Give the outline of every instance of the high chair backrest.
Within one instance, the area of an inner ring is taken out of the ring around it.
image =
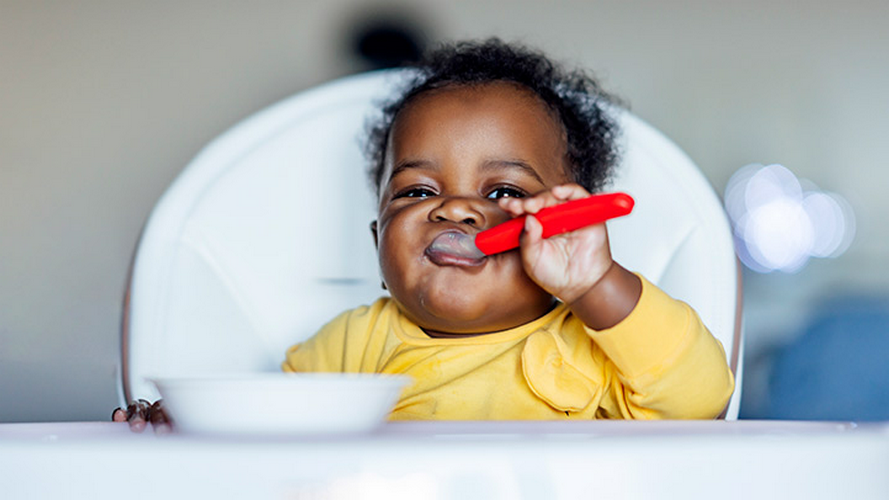
[[[212,142],[186,167],[161,198],[148,219],[135,254],[125,304],[122,338],[122,399],[156,399],[157,393],[145,377],[278,370],[287,347],[312,335],[323,324],[345,309],[369,303],[386,292],[381,289],[375,252],[369,224],[375,217],[375,203],[367,177],[361,142],[367,119],[405,78],[404,70],[369,73],[342,79],[296,95],[246,119]],[[615,110],[623,128],[623,157],[611,190],[627,191],[637,201],[632,215],[608,222],[613,255],[625,267],[639,272],[673,296],[691,304],[723,346],[736,374],[737,388],[725,416],[736,418],[740,396],[741,355],[740,286],[731,232],[721,204],[701,172],[674,143],[627,111]]]

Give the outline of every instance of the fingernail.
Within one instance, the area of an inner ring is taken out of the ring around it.
[[[130,422],[130,429],[134,432],[140,433],[144,431],[147,424],[144,420],[135,420]]]

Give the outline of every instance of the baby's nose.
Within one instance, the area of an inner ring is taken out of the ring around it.
[[[463,197],[448,197],[441,201],[441,203],[431,211],[429,217],[432,222],[451,222],[467,224],[476,227],[484,227],[485,219],[484,215],[477,204],[479,202]]]

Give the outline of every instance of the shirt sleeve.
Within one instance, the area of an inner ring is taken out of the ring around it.
[[[734,380],[721,343],[709,332],[693,309],[685,303],[674,299],[640,276],[643,283],[642,295],[637,305],[628,317],[612,328],[597,331],[587,328],[587,333],[605,355],[606,395],[599,404],[607,416],[615,418],[652,419],[695,419],[714,418],[722,412],[734,389]]]

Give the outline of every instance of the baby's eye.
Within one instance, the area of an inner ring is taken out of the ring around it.
[[[519,189],[505,186],[501,186],[491,191],[487,196],[488,199],[496,199],[508,197],[513,198],[522,198],[526,196],[525,192]]]
[[[404,190],[395,195],[395,198],[423,198],[431,196],[435,196],[436,193],[430,189],[426,188],[419,187],[415,187]]]

